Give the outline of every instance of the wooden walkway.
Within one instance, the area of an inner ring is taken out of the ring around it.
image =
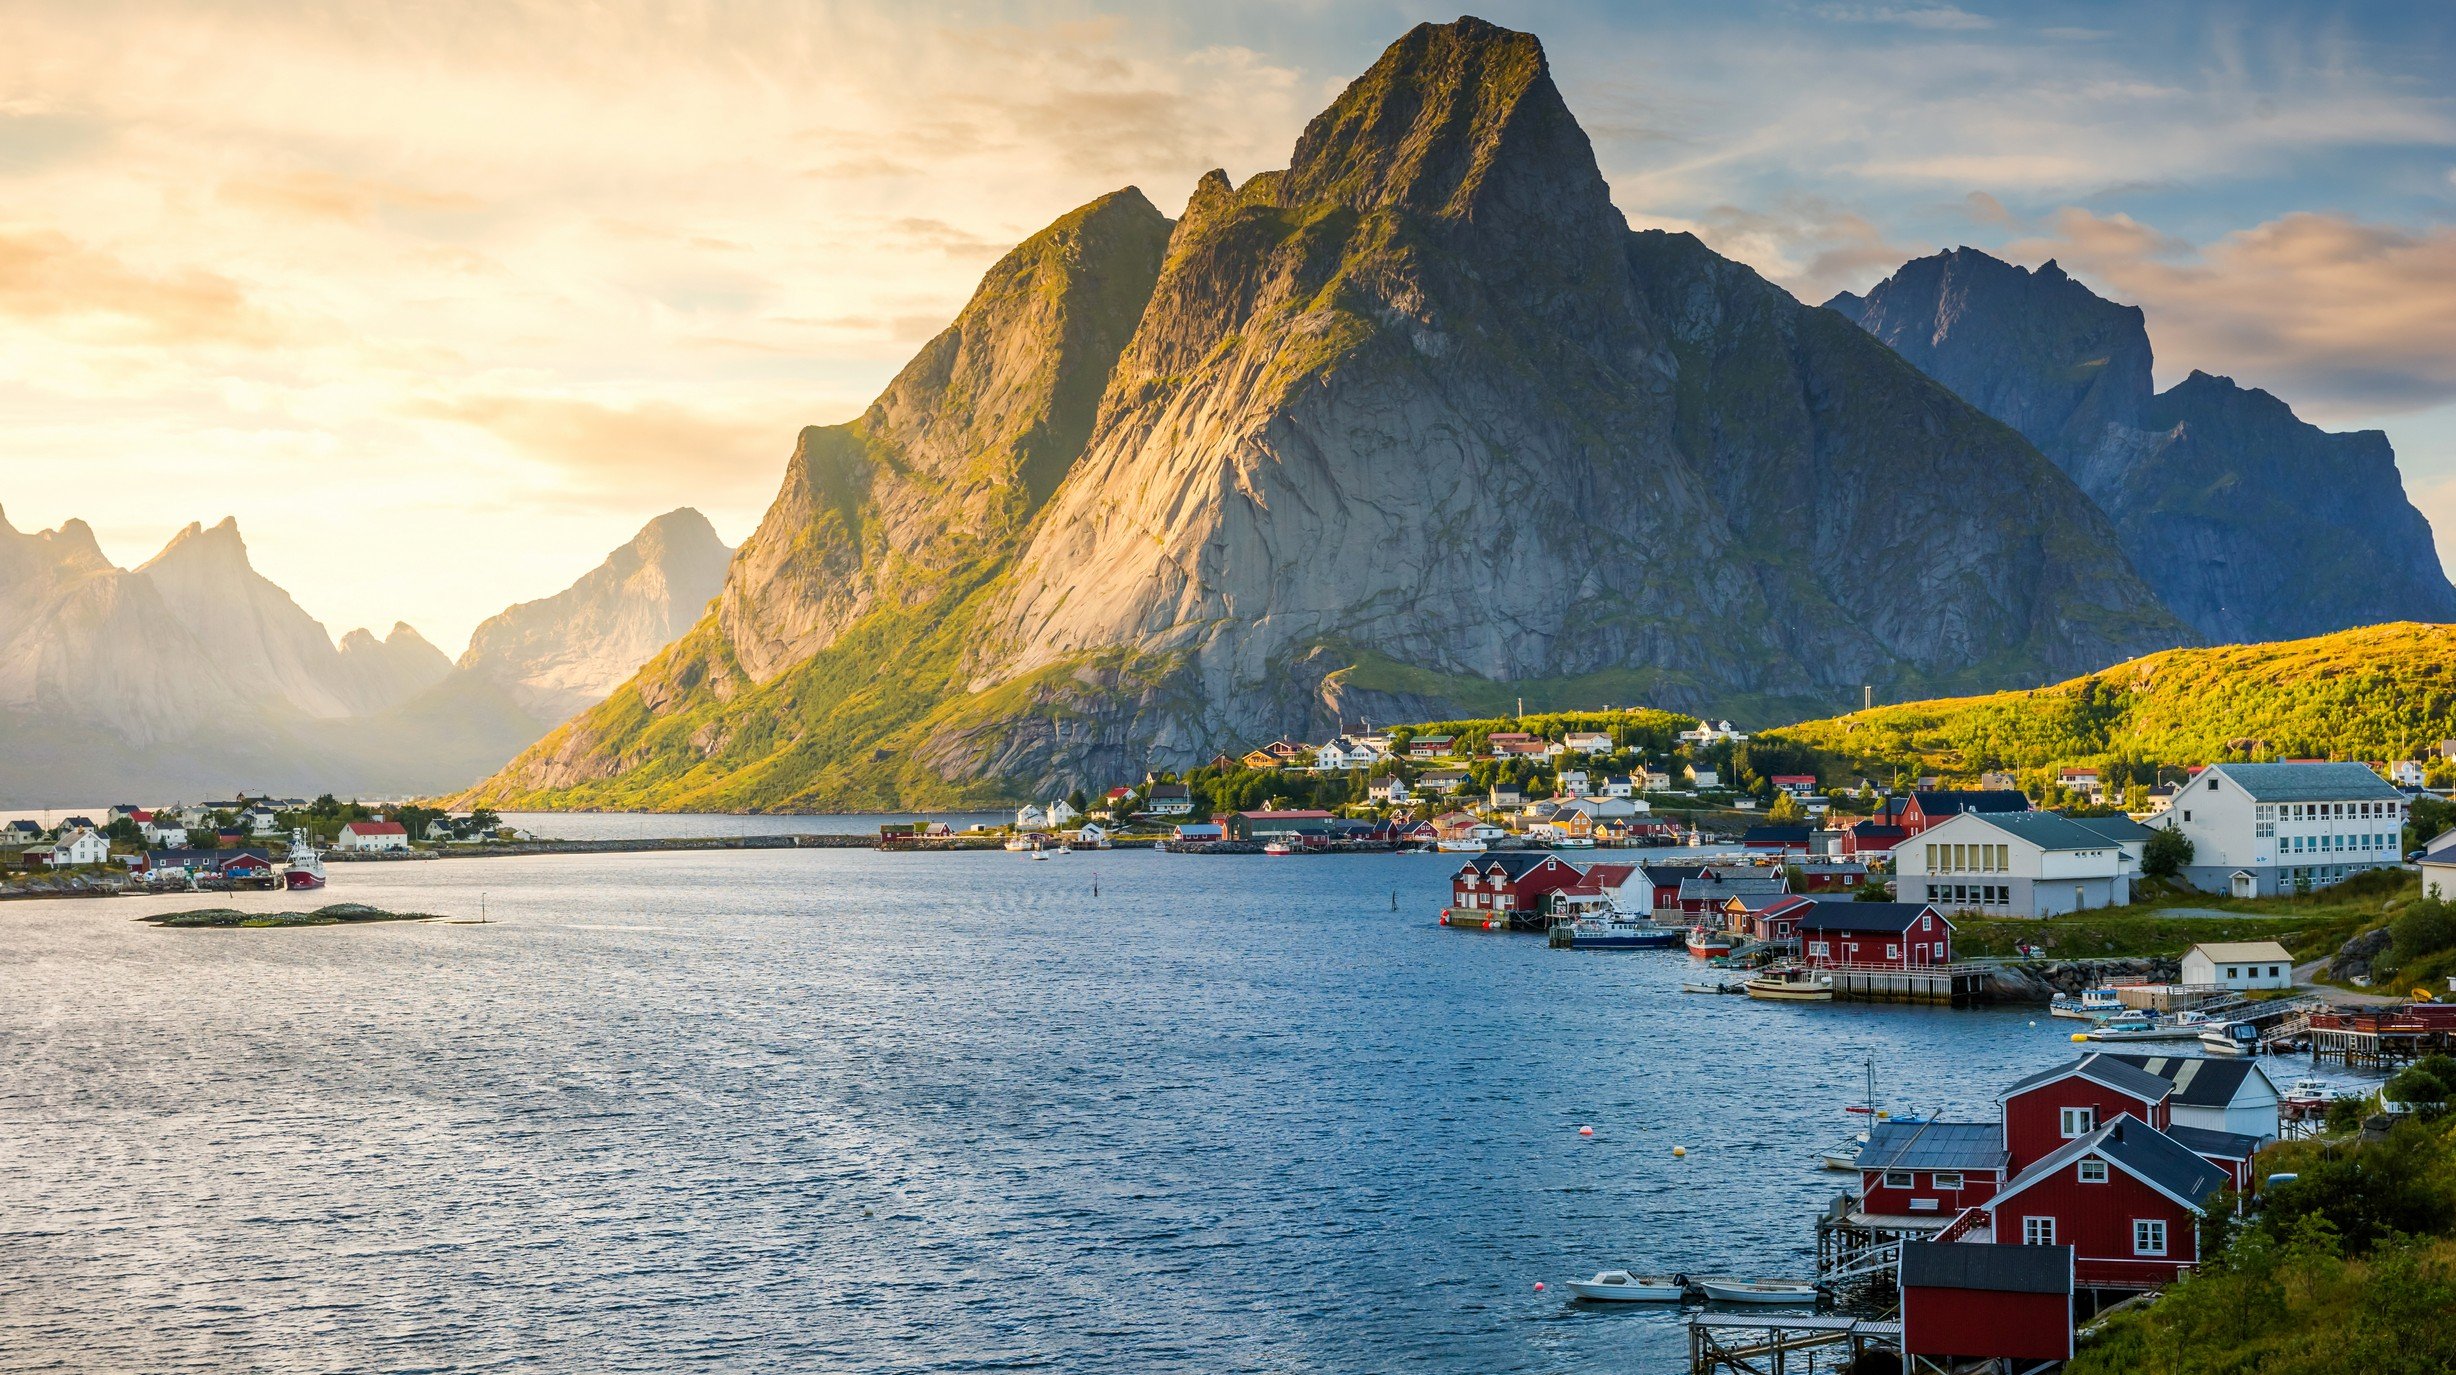
[[[1693,1317],[1689,1322],[1690,1375],[1795,1375],[1811,1375],[1820,1368],[1831,1372],[1848,1369],[1872,1348],[1899,1352],[1902,1326],[1898,1321],[1834,1315],[1762,1315],[1710,1312]]]

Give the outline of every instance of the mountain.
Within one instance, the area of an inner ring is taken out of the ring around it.
[[[547,722],[559,722],[599,702],[698,620],[721,589],[732,554],[700,511],[681,508],[656,518],[591,572],[553,597],[514,605],[478,626],[457,666],[500,687],[529,714]]]
[[[2143,657],[2045,688],[1884,706],[1779,729],[1770,736],[1809,744],[1873,768],[1913,764],[1914,770],[1969,777],[1980,771],[2126,760],[2185,765],[2250,756],[2391,760],[2434,756],[2456,703],[2456,627],[2406,622],[2367,627],[2288,642],[2179,649]]]
[[[1468,19],[1410,31],[1303,132],[1288,167],[1236,185],[1211,172],[1173,225],[1130,187],[1066,215],[994,266],[961,314],[855,422],[803,431],[775,505],[737,558],[714,613],[605,703],[544,740],[470,797],[562,805],[802,807],[983,801],[1192,761],[1233,742],[1334,728],[1340,719],[1452,716],[1499,696],[1541,705],[1595,699],[1765,714],[1838,699],[1864,682],[1927,689],[2032,680],[2190,638],[2125,564],[2106,518],[2036,449],[1831,313],[1811,309],[1687,236],[1628,230],[1533,38]]]
[[[2334,435],[2302,421],[2277,397],[2198,371],[2163,394],[2153,389],[2151,345],[2141,310],[2101,298],[2050,262],[2032,272],[1967,247],[1912,261],[1862,297],[1846,293],[1826,303],[1984,411],[2019,430],[2068,473],[2113,520],[2127,557],[2169,607],[2211,641],[2275,640],[2400,619],[2456,621],[2456,592],[2442,570],[2427,523],[2407,499],[2388,439],[2376,430]]]
[[[553,725],[545,710],[587,706],[660,649],[711,600],[728,553],[695,510],[662,516],[564,594],[507,610],[460,669],[405,623],[381,637],[352,629],[338,643],[282,589],[254,569],[235,521],[187,526],[155,557],[131,572],[112,565],[81,520],[48,532],[20,533],[0,515],[0,803],[227,795],[238,789],[355,794],[436,793],[497,769]]]

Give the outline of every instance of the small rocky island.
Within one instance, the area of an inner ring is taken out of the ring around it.
[[[250,912],[227,908],[205,908],[147,916],[139,919],[158,926],[184,928],[255,928],[316,926],[403,921],[444,921],[452,919],[433,913],[396,913],[358,903],[338,903],[303,912]]]

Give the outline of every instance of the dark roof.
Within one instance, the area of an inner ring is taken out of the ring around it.
[[[2179,1106],[2224,1107],[2231,1104],[2250,1074],[2261,1071],[2251,1059],[2145,1055],[2101,1052],[2105,1059],[2118,1060],[2169,1081],[2176,1088],[2173,1102]]]
[[[1880,931],[1896,933],[1907,931],[1919,915],[1932,910],[1928,904],[1899,902],[1836,902],[1819,902],[1817,910],[1805,916],[1800,923],[1802,931]]]
[[[1677,865],[1645,863],[1640,866],[1648,879],[1657,885],[1676,884],[1704,875],[1708,870],[1708,866],[1696,865]]]
[[[1160,783],[1151,786],[1147,795],[1151,800],[1187,798],[1190,794],[1187,785],[1175,783]]]
[[[2152,1103],[2162,1101],[2174,1092],[2174,1085],[2167,1080],[2127,1062],[2124,1058],[2094,1051],[2075,1061],[2031,1075],[2008,1088],[1998,1097],[2001,1101],[2038,1086],[2076,1074],[2108,1087]]]
[[[2236,1160],[2248,1160],[2255,1155],[2261,1144],[2260,1138],[2244,1134],[2178,1125],[2170,1127],[2166,1134],[2187,1149],[2200,1156]]]
[[[1884,839],[1899,840],[1907,837],[1907,829],[1901,826],[1870,821],[1862,821],[1846,829],[1862,841]]]
[[[1900,1284],[1906,1287],[2070,1295],[2073,1287],[2073,1248],[2067,1244],[2050,1246],[1956,1242],[1904,1241],[1900,1253]]]
[[[1759,843],[1786,843],[1807,844],[1810,834],[1809,828],[1804,826],[1782,825],[1760,825],[1747,829],[1742,836],[1742,844]]]
[[[2210,773],[2221,773],[2260,802],[2292,802],[2379,798],[2396,799],[2404,796],[2365,764],[2351,762],[2317,763],[2234,763],[2214,765],[2193,781],[2197,784]]]
[[[2155,833],[2150,828],[2125,816],[2068,817],[2072,823],[2100,834],[2118,842],[2145,841]]]
[[[1855,1161],[1856,1169],[2003,1171],[2009,1159],[1998,1123],[1904,1123],[1887,1121],[1875,1124]]]
[[[1539,867],[1547,860],[1559,860],[1560,856],[1547,852],[1499,852],[1485,855],[1479,860],[1470,861],[1471,866],[1481,871],[1488,871],[1497,867],[1508,877],[1514,880]]]
[[[2120,843],[2117,838],[2052,812],[2002,813],[1979,813],[1979,822],[2047,851],[2105,850]]]
[[[2031,809],[2026,795],[2018,791],[2004,790],[1914,790],[1912,794],[1922,812],[1929,817],[1947,816],[1966,811],[1986,813],[2022,812]]]
[[[1991,1209],[2040,1180],[2054,1176],[2084,1155],[2097,1155],[2149,1185],[2197,1210],[2212,1196],[2231,1184],[2231,1175],[2171,1137],[2130,1114],[2123,1114],[2033,1163],[1994,1197]]]
[[[1782,893],[1786,880],[1777,876],[1773,877],[1694,878],[1684,879],[1679,886],[1679,896],[1682,901],[1701,900],[1719,900],[1737,896],[1763,896]]]

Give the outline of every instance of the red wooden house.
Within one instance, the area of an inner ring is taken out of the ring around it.
[[[1888,1122],[1874,1124],[1855,1161],[1861,1176],[1861,1211],[1874,1216],[1905,1219],[1932,1218],[1939,1228],[1965,1210],[1989,1201],[2005,1183],[2010,1169],[2000,1127],[1994,1123]]]
[[[1796,938],[1798,923],[1806,913],[1818,906],[1813,900],[1793,894],[1777,893],[1761,895],[1734,895],[1723,902],[1724,929],[1755,940],[1777,943],[1788,942]]]
[[[1908,832],[1899,826],[1875,821],[1863,821],[1844,830],[1836,846],[1836,854],[1848,857],[1879,858],[1889,856],[1895,846],[1907,838]]]
[[[1801,916],[1798,926],[1803,961],[1813,966],[1874,965],[1906,969],[1951,963],[1951,922],[1925,903],[1826,901]]]
[[[2120,1116],[2130,1115],[2162,1131],[2171,1126],[2171,1098],[2175,1087],[2169,1080],[2111,1056],[2093,1054],[2021,1080],[2001,1095],[2004,1144],[2017,1172]]]
[[[1994,1243],[2073,1246],[2076,1282],[2091,1287],[2139,1289],[2165,1286],[2197,1263],[2198,1225],[2214,1198],[2229,1186],[2229,1173],[2135,1116],[2125,1112],[2020,1171],[1987,1205]]]
[[[2069,1360],[2074,1350],[2075,1249],[2067,1245],[1973,1245],[1905,1240],[1898,1272],[1904,1355],[1950,1367],[1981,1360],[2006,1359],[2023,1363]]]
[[[1799,797],[1811,796],[1816,792],[1817,782],[1815,775],[1775,774],[1768,777],[1769,784],[1777,790]]]
[[[1544,899],[1577,883],[1583,876],[1580,869],[1555,855],[1536,852],[1493,853],[1468,860],[1453,876],[1453,900],[1443,919],[1455,925],[1461,916],[1470,921],[1497,921],[1509,929],[1539,929],[1545,925]]]
[[[1706,866],[1647,863],[1642,866],[1645,883],[1651,890],[1652,906],[1657,912],[1678,907],[1681,884],[1690,879],[1708,876],[1711,872]]]
[[[1887,800],[1878,820],[1902,828],[1910,837],[1963,812],[1996,813],[2024,812],[2031,809],[2027,797],[2017,790],[1943,790],[1921,789]]]
[[[1805,855],[1809,853],[1811,840],[1809,827],[1792,825],[1759,825],[1747,829],[1742,836],[1742,846],[1752,852]]]

